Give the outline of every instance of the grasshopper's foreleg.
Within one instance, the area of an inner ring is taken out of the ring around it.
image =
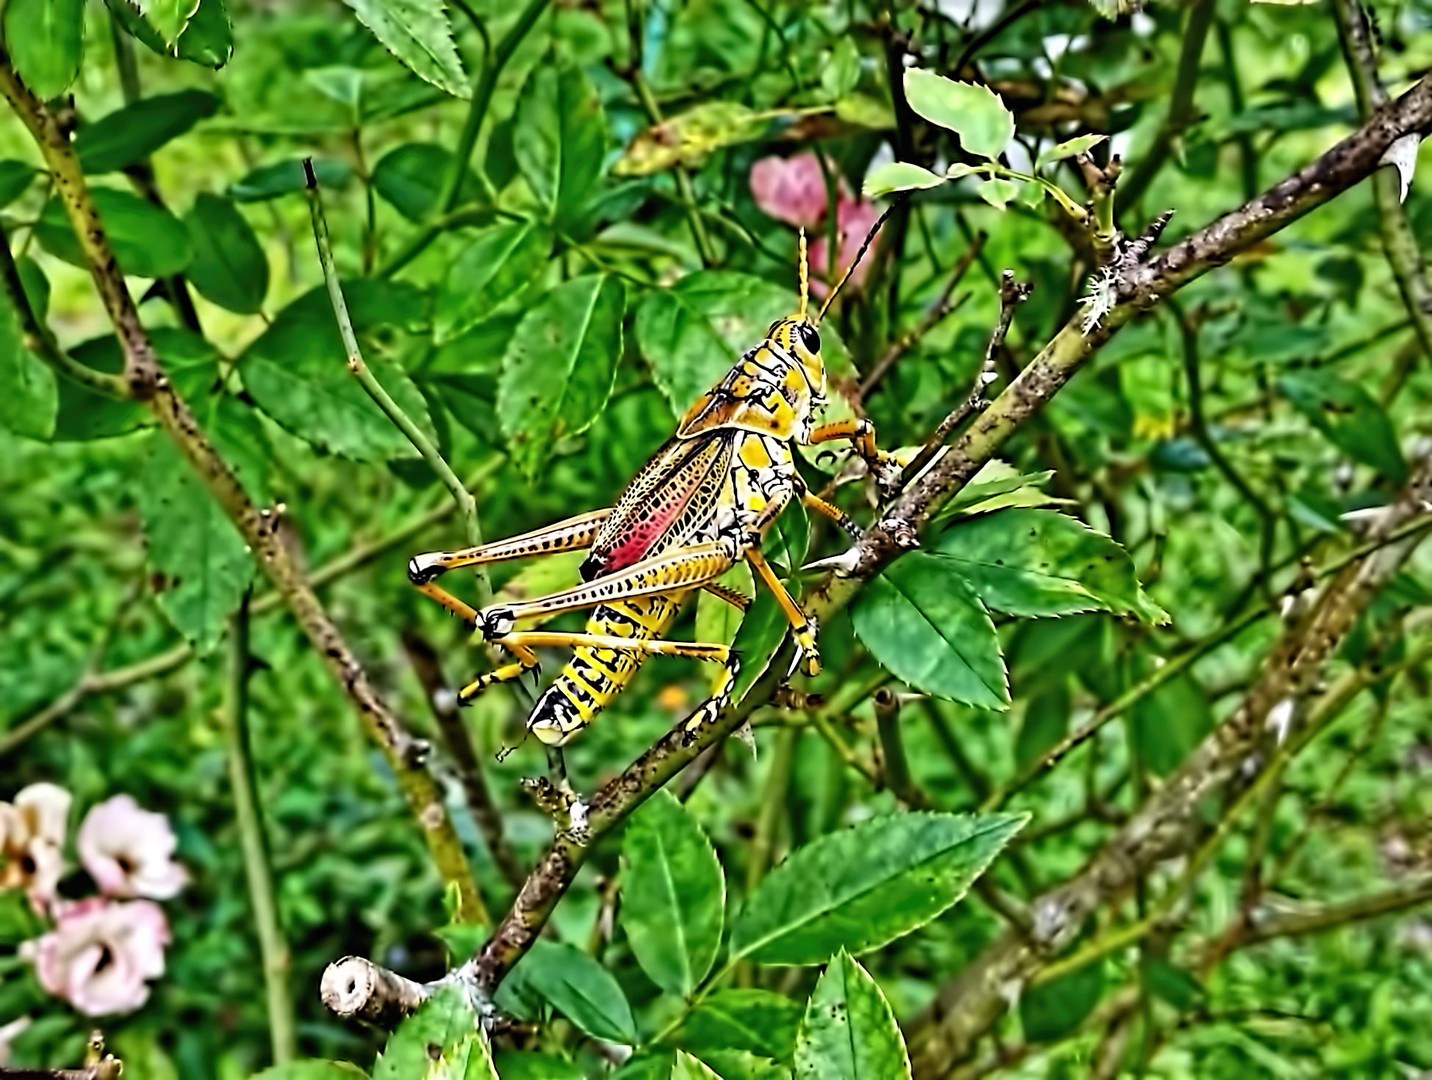
[[[865,418],[853,418],[819,425],[811,431],[804,441],[810,446],[837,440],[850,441],[857,453],[866,463],[882,492],[887,495],[891,494],[897,489],[902,470],[900,464],[894,456],[880,449],[876,442],[874,425]]]
[[[821,669],[815,634],[816,626],[792,596],[757,548],[750,548],[744,553],[744,557],[774,596],[790,623],[798,649],[797,662],[804,658],[807,673],[812,676],[818,675]]]

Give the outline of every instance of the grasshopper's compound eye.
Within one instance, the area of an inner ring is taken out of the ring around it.
[[[819,354],[821,347],[820,335],[811,325],[802,323],[797,329],[800,336],[802,345],[812,354]]]

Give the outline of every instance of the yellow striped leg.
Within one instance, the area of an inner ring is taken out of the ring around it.
[[[831,441],[842,440],[850,441],[856,451],[864,460],[882,490],[890,490],[897,484],[901,473],[901,467],[893,456],[879,449],[876,443],[874,426],[869,420],[861,418],[836,421],[818,426],[811,431],[806,441],[809,446]]]
[[[753,548],[747,550],[744,557],[771,591],[790,622],[799,651],[797,659],[804,658],[807,673],[812,676],[819,675],[821,668],[813,625],[797,602],[791,596],[759,550]]]
[[[807,490],[800,494],[801,503],[809,509],[833,521],[844,531],[855,540],[863,539],[863,531],[845,511]]]
[[[416,555],[409,562],[409,576],[414,585],[421,587],[451,569],[522,558],[554,554],[589,546],[602,523],[611,513],[611,508],[603,508],[506,539],[451,552],[433,552]]]
[[[592,607],[609,601],[696,588],[724,573],[734,562],[730,545],[716,542],[693,545],[635,563],[621,570],[549,595],[509,604],[494,604],[477,613],[476,625],[487,641],[509,636],[516,621],[529,616],[549,614]]]

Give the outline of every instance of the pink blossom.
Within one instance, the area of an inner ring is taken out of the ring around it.
[[[187,881],[185,869],[173,860],[176,838],[165,815],[142,809],[129,795],[118,795],[92,807],[79,828],[77,846],[80,860],[103,894],[111,896],[167,899],[177,894]]]
[[[38,910],[54,900],[62,869],[61,848],[64,842],[67,819],[72,799],[70,793],[54,784],[37,782],[22,789],[12,803],[0,803],[0,889],[24,888]]]
[[[11,1045],[15,1038],[31,1024],[31,1018],[22,1016],[0,1026],[0,1066],[8,1063],[10,1059]]]
[[[21,946],[21,955],[33,962],[38,980],[47,992],[64,999],[84,1015],[99,1016],[132,1011],[142,1006],[149,996],[148,981],[164,973],[164,949],[170,939],[168,924],[160,907],[148,899],[114,903],[98,896],[66,905],[60,910],[54,930]]]
[[[813,153],[801,153],[788,158],[770,156],[755,162],[750,173],[750,186],[754,200],[767,215],[790,224],[813,229],[825,215],[828,203],[825,176],[818,159]]]
[[[838,242],[833,281],[838,281],[855,259],[861,245],[879,217],[879,212],[873,203],[843,195],[838,199],[836,216]],[[824,278],[830,274],[828,236],[823,230],[811,243],[809,255],[813,278]],[[853,273],[847,288],[859,287],[868,275],[873,262],[868,252]],[[825,296],[829,290],[828,284],[821,280],[812,280],[812,292],[818,296]]]

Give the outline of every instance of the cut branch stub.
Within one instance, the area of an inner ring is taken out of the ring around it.
[[[340,1018],[360,1020],[385,1030],[392,1030],[405,1017],[414,1012],[429,995],[429,988],[381,967],[362,957],[346,956],[332,963],[325,969],[320,986],[320,996],[325,1006]]]

